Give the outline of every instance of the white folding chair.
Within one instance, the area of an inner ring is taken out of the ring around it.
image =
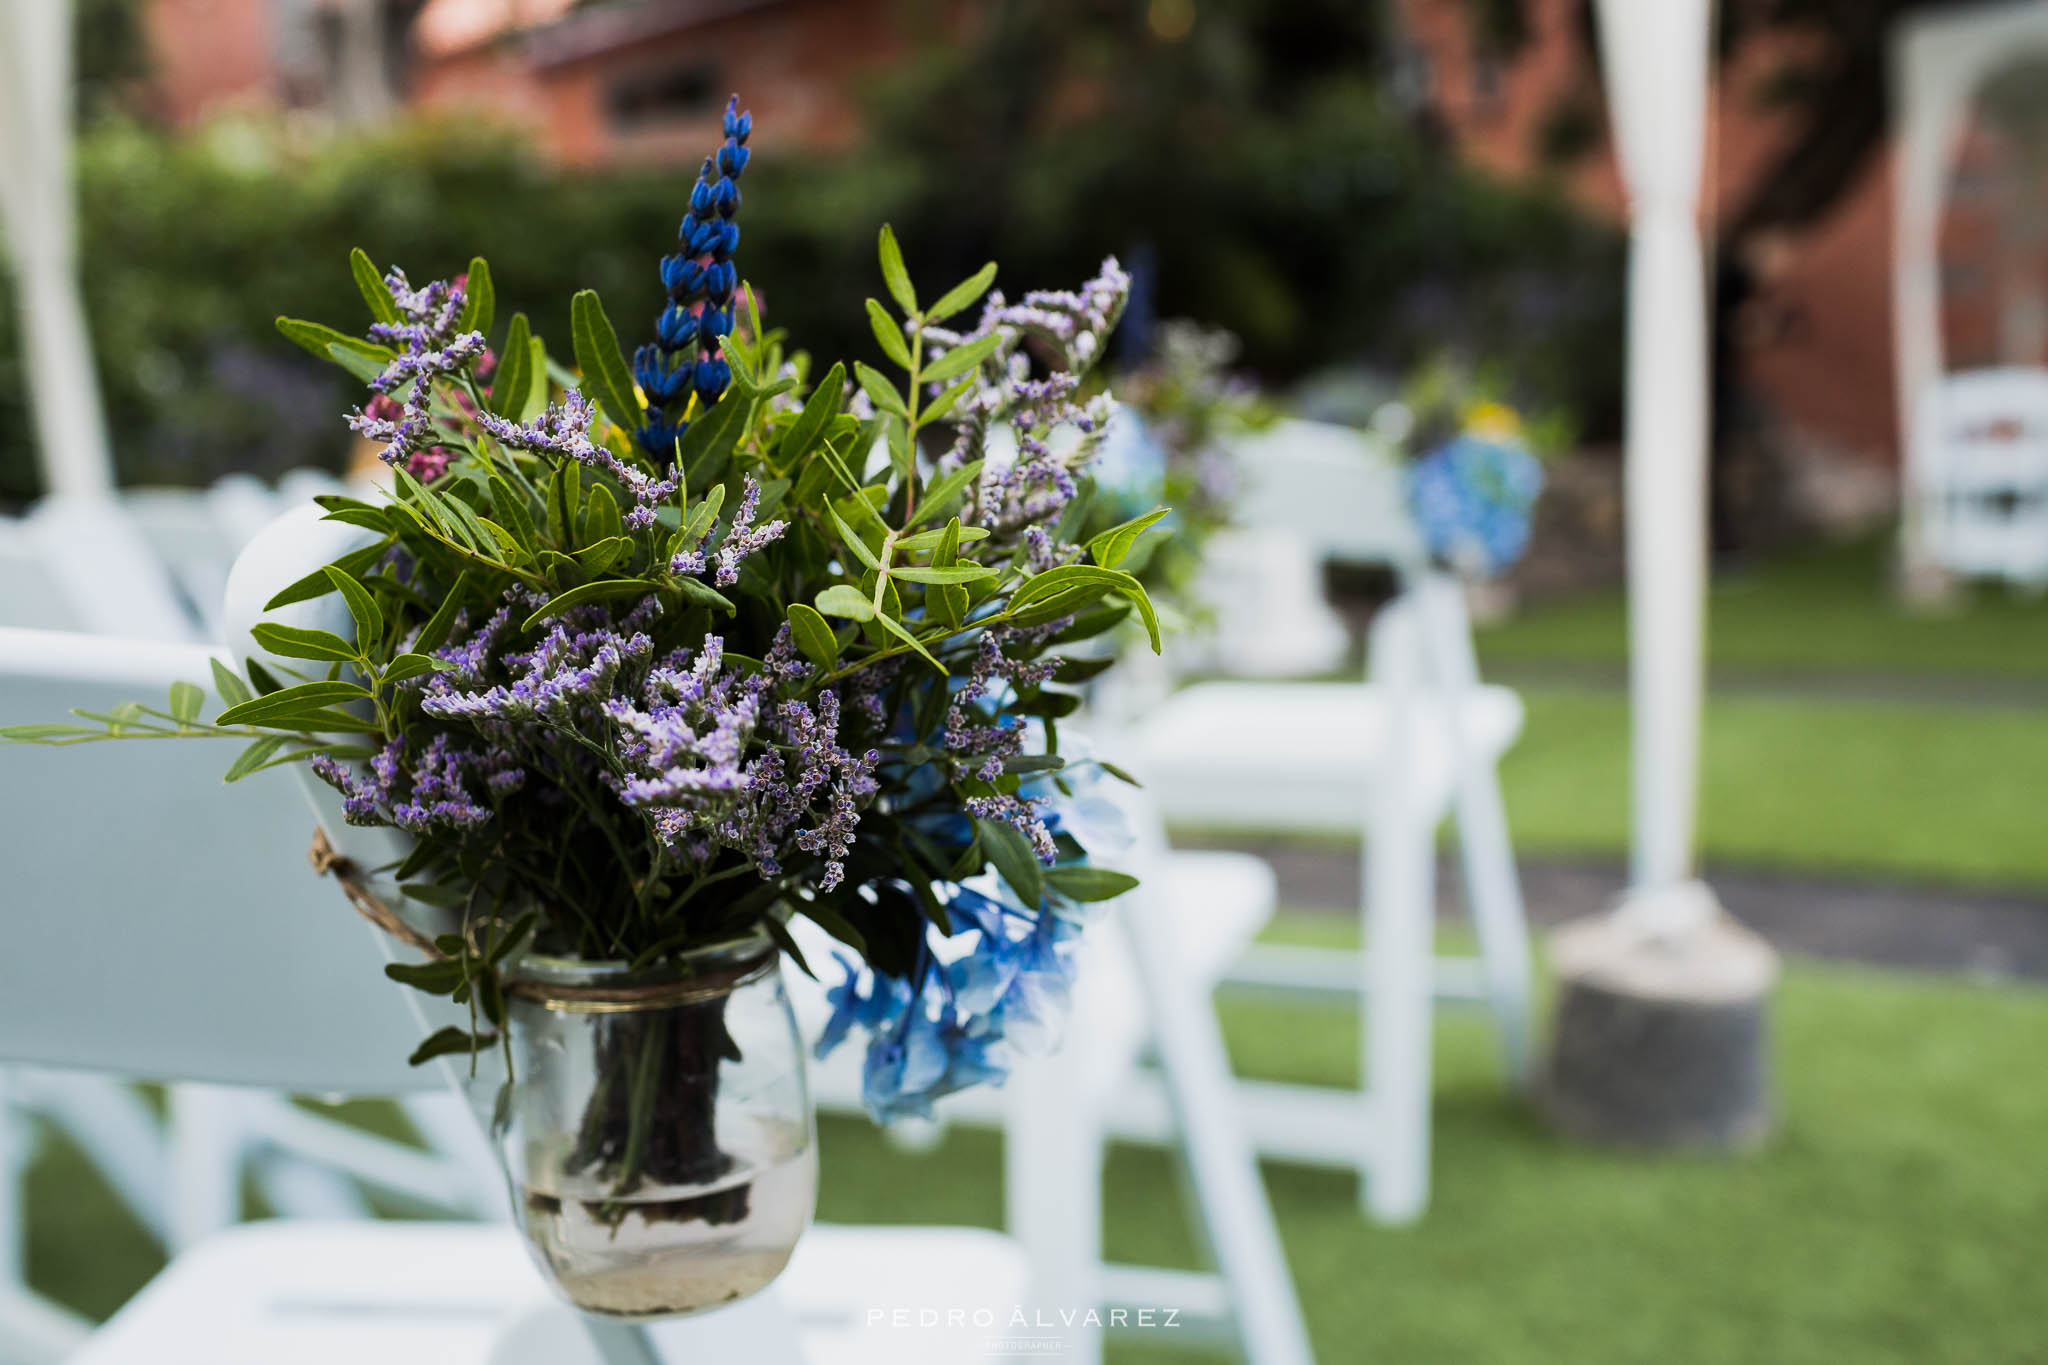
[[[2048,586],[2048,368],[2008,367],[1951,373],[1935,381],[1915,409],[1923,471],[1932,484],[1926,527],[1934,554],[1943,567],[1966,576],[2000,578],[2038,590]]]
[[[1239,1108],[1211,997],[1215,984],[1272,916],[1274,877],[1264,861],[1240,853],[1171,851],[1156,814],[1141,793],[1103,787],[1123,808],[1135,839],[1123,863],[1141,887],[1109,906],[1087,935],[1063,1045],[1054,1057],[1020,1064],[1002,1088],[981,1087],[945,1097],[933,1107],[936,1123],[999,1127],[1005,1134],[1006,1227],[1030,1256],[1034,1285],[1047,1322],[1094,1306],[1100,1319],[1069,1321],[1056,1330],[1063,1358],[1089,1365],[1101,1359],[1105,1326],[1134,1325],[1137,1310],[1171,1303],[1183,1311],[1173,1342],[1232,1345],[1253,1365],[1302,1365],[1312,1358],[1289,1274]],[[1217,1272],[1208,1274],[1104,1263],[1102,1252],[1102,1162],[1112,1137],[1177,1148],[1188,1170],[1192,1209]],[[821,1108],[860,1112],[861,1048],[848,1043],[814,1069],[814,1093]],[[793,987],[801,1022],[814,1037],[829,1012],[821,986],[799,981]],[[813,961],[830,961],[831,941],[799,925]]]
[[[1356,1168],[1366,1211],[1381,1222],[1418,1218],[1427,1200],[1431,1014],[1434,1001],[1484,1004],[1498,1024],[1510,1077],[1520,1086],[1529,1077],[1529,946],[1520,892],[1495,767],[1520,730],[1523,709],[1511,690],[1480,685],[1461,584],[1428,568],[1407,510],[1399,464],[1360,432],[1288,421],[1250,440],[1239,451],[1247,521],[1277,530],[1289,526],[1325,557],[1393,566],[1403,591],[1375,620],[1365,683],[1199,682],[1124,720],[1128,732],[1108,744],[1146,784],[1170,825],[1279,833],[1364,834],[1367,854],[1361,897],[1369,951],[1363,956],[1319,949],[1255,945],[1227,974],[1226,985],[1364,1007],[1364,1094],[1265,1084],[1241,1086],[1258,1149],[1269,1156]],[[1466,897],[1481,947],[1476,960],[1433,956],[1435,832],[1446,816],[1455,818]]]
[[[442,1070],[405,1066],[420,1025],[402,992],[382,981],[363,927],[332,888],[305,868],[306,806],[281,772],[256,776],[251,787],[209,787],[179,766],[204,745],[136,742],[59,750],[0,748],[7,854],[47,846],[71,877],[26,889],[0,909],[11,951],[0,955],[0,1061],[110,1071],[134,1077],[339,1094],[418,1094],[443,1086]],[[206,1360],[224,1365],[359,1361],[524,1365],[602,1359],[606,1365],[704,1359],[839,1361],[962,1359],[957,1337],[876,1331],[858,1310],[915,1283],[918,1302],[1007,1309],[1027,1296],[1023,1255],[996,1234],[966,1230],[819,1230],[771,1295],[649,1333],[581,1320],[551,1299],[510,1227],[305,1222],[231,1229],[183,1256],[71,1359],[80,1365]],[[184,679],[212,690],[205,649],[46,632],[0,631],[0,678],[15,696],[102,709]],[[114,869],[146,868],[159,892]]]

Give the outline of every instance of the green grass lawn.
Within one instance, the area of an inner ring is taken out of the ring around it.
[[[1994,586],[1975,590],[1964,608],[1948,614],[1922,615],[1902,611],[1891,602],[1886,567],[1892,543],[1888,538],[1846,546],[1820,546],[1783,554],[1751,566],[1718,572],[1710,592],[1708,640],[1712,666],[1736,671],[1874,674],[1939,678],[1978,678],[2014,682],[2048,680],[2048,599],[2031,599]],[[1618,667],[1627,659],[1624,597],[1617,591],[1533,608],[1505,624],[1480,632],[1482,666],[1495,670],[1532,665]]]
[[[1339,1173],[1272,1165],[1267,1180],[1322,1361],[1446,1365],[1523,1362],[1817,1365],[2048,1360],[2040,1315],[2040,1268],[2048,1258],[2048,1167],[2036,1159],[2048,1124],[2048,1088],[2038,1083],[2038,1054],[2048,1035],[2048,992],[1800,965],[1789,971],[1776,1018],[1784,1131],[1764,1153],[1744,1159],[1642,1158],[1565,1144],[1502,1091],[1491,1039],[1476,1019],[1452,1017],[1439,1028],[1434,1205],[1416,1229],[1376,1230],[1357,1216],[1354,1181]],[[825,1119],[822,1216],[838,1221],[996,1224],[1000,1212],[998,1137],[955,1131],[932,1155],[901,1154],[862,1120]],[[154,1269],[158,1256],[67,1150],[53,1143],[30,1178],[31,1278],[48,1292],[95,1315],[110,1311]],[[1355,1073],[1354,1019],[1308,1007],[1226,1004],[1226,1025],[1240,1071],[1283,1079],[1340,1083]],[[1107,1167],[1108,1241],[1113,1257],[1189,1266],[1195,1258],[1172,1161],[1158,1151],[1119,1147]],[[1344,938],[1346,920],[1287,921],[1285,937]],[[1187,1353],[1124,1345],[1114,1355],[1125,1363],[1188,1359]]]
[[[2048,712],[1726,693],[1709,698],[1703,734],[1699,834],[1706,861],[1949,884],[2040,889],[2048,883]],[[1524,689],[1528,717],[1523,738],[1503,763],[1503,784],[1515,841],[1522,852],[1621,855],[1627,848],[1629,713],[1626,697],[1618,692]]]

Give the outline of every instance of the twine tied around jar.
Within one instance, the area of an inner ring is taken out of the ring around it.
[[[760,957],[673,980],[615,985],[579,985],[539,981],[510,971],[504,975],[503,992],[551,1010],[572,1013],[622,1013],[665,1008],[717,999],[774,971],[777,953],[771,945]],[[369,885],[354,862],[335,850],[322,829],[316,827],[308,857],[317,875],[333,876],[351,905],[365,920],[434,961],[448,958],[435,941],[404,921]]]

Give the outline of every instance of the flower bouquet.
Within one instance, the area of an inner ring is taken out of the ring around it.
[[[1545,484],[1538,452],[1571,442],[1570,416],[1559,412],[1546,413],[1532,428],[1514,408],[1494,395],[1497,386],[1444,360],[1424,367],[1412,382],[1398,422],[1415,457],[1407,469],[1407,498],[1425,549],[1438,566],[1462,576],[1470,587],[1489,583],[1514,566],[1528,545],[1534,506]]]
[[[569,352],[551,350],[520,315],[499,326],[488,265],[422,287],[356,253],[352,265],[372,319],[363,335],[280,318],[285,336],[363,379],[373,396],[348,419],[391,467],[388,496],[319,500],[358,543],[270,598],[270,610],[325,611],[328,628],[265,619],[244,674],[215,665],[227,709],[203,722],[201,689],[182,684],[167,702],[6,733],[47,744],[144,735],[246,736],[227,778],[298,763],[336,791],[346,822],[398,831],[404,855],[378,869],[327,856],[360,910],[421,951],[385,971],[461,1012],[413,1056],[467,1058],[539,1261],[588,1310],[639,1318],[695,1310],[757,1289],[777,1274],[810,1216],[816,1165],[800,1053],[778,969],[785,955],[810,972],[789,924],[805,916],[845,947],[824,1048],[865,1031],[867,1100],[878,1119],[926,1110],[934,1096],[1001,1076],[1013,1050],[1050,1038],[1065,1001],[1081,909],[1133,884],[1088,858],[1060,804],[1109,765],[1061,757],[1058,722],[1079,704],[1071,685],[1109,665],[1059,653],[1132,617],[1158,642],[1152,604],[1123,564],[1153,516],[1104,528],[1082,542],[1110,400],[1076,395],[1118,318],[1128,282],[1113,260],[1081,290],[1003,299],[990,266],[932,300],[919,298],[887,226],[878,244],[887,302],[867,300],[875,340],[895,370],[817,364],[765,327],[733,263],[751,120],[735,103],[691,193],[648,340],[628,360],[595,293],[574,297]],[[1016,433],[1014,452],[987,444],[997,426]]]

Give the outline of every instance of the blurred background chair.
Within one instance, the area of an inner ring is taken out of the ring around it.
[[[1305,422],[1284,422],[1239,447],[1247,519],[1289,524],[1318,557],[1384,564],[1396,570],[1401,592],[1373,623],[1368,682],[1324,684],[1222,681],[1198,683],[1127,719],[1128,733],[1110,746],[1147,785],[1168,823],[1183,827],[1282,834],[1364,834],[1366,859],[1361,895],[1367,953],[1255,945],[1223,974],[1235,986],[1363,1006],[1365,1091],[1360,1095],[1272,1084],[1245,1088],[1252,1130],[1266,1155],[1354,1167],[1367,1211],[1382,1222],[1419,1217],[1427,1197],[1432,1002],[1481,1005],[1493,1014],[1512,1082],[1524,1086],[1530,1073],[1528,933],[1495,767],[1520,731],[1523,710],[1511,690],[1480,686],[1462,586],[1456,579],[1427,569],[1408,513],[1400,466],[1362,433]],[[1433,941],[1436,830],[1448,816],[1457,828],[1464,888],[1481,949],[1476,958],[1436,959]]]
[[[1930,500],[1930,529],[1935,555],[1946,570],[1963,576],[2002,579],[2039,591],[2048,588],[2048,369],[2018,366],[1950,373],[1931,383],[1915,412],[1923,428],[1918,437],[1933,488]]]

